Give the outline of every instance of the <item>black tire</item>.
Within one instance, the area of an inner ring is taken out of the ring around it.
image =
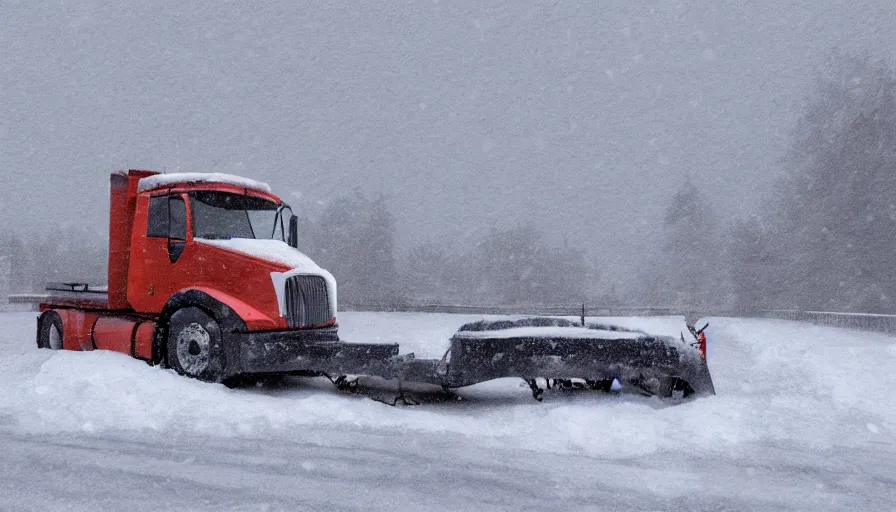
[[[686,398],[694,393],[693,388],[683,379],[676,377],[664,377],[656,379],[657,385],[651,388],[643,388],[648,392],[661,398]]]
[[[46,311],[40,318],[37,342],[38,348],[44,348],[54,350],[61,350],[63,347],[63,323],[59,314],[54,311]]]
[[[230,388],[250,388],[255,387],[276,388],[285,387],[287,374],[271,373],[273,374],[244,374],[231,377],[223,381],[224,385]]]
[[[686,398],[694,394],[694,390],[687,381],[677,377],[674,377],[670,386],[669,387],[669,398]]]
[[[221,382],[225,377],[224,373],[225,363],[222,331],[217,321],[201,309],[194,307],[186,307],[176,311],[170,318],[167,343],[167,364],[181,375],[208,382]]]
[[[602,391],[609,394],[612,390],[612,386],[614,381],[614,377],[609,379],[591,380],[586,380],[586,384],[590,389]]]

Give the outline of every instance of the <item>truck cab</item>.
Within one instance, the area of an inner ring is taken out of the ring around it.
[[[327,326],[335,323],[336,307],[336,284],[332,276],[294,248],[296,233],[290,234],[290,225],[296,226],[292,210],[263,185],[246,179],[219,175],[213,178],[196,175],[158,175],[141,178],[138,184],[129,255],[126,294],[128,305],[138,313],[160,313],[171,296],[184,289],[202,290],[219,299],[236,304],[249,330],[301,329]]]
[[[111,175],[108,285],[105,296],[87,295],[88,289],[51,296],[41,307],[44,314],[39,321],[38,344],[50,344],[50,339],[61,339],[61,348],[117,350],[154,363],[166,362],[180,372],[200,379],[216,381],[242,373],[272,371],[271,360],[300,357],[296,350],[323,349],[336,344],[336,282],[332,275],[296,249],[297,221],[291,209],[262,183],[232,175],[192,173],[160,174],[149,171],[133,170]]]

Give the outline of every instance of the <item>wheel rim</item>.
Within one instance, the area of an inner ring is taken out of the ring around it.
[[[176,341],[177,359],[183,371],[189,375],[195,376],[200,374],[208,368],[209,364],[210,334],[200,323],[193,322],[182,329],[178,334]]]
[[[59,328],[54,324],[50,326],[48,336],[48,340],[49,348],[53,350],[61,350],[63,345],[62,340],[62,335]]]

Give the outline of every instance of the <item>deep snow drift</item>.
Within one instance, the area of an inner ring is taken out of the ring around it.
[[[673,405],[655,398],[568,392],[547,393],[544,403],[534,403],[527,388],[513,378],[485,383],[458,392],[464,400],[428,403],[418,407],[392,407],[358,396],[338,393],[323,379],[294,379],[282,386],[235,389],[192,381],[120,354],[96,351],[90,353],[38,351],[34,344],[34,313],[0,313],[0,436],[17,449],[6,455],[26,473],[39,470],[27,455],[47,439],[73,439],[100,451],[143,450],[133,465],[183,438],[216,446],[204,454],[215,472],[220,451],[236,450],[227,463],[243,464],[261,457],[303,452],[311,446],[340,449],[348,443],[361,443],[353,470],[381,472],[377,456],[366,456],[363,448],[388,441],[407,463],[407,457],[435,457],[464,476],[463,458],[472,458],[496,472],[513,471],[510,465],[544,464],[548,474],[559,465],[578,468],[577,477],[526,500],[548,506],[671,508],[729,505],[763,508],[858,508],[895,506],[896,464],[896,339],[887,336],[767,320],[709,319],[709,362],[718,395]],[[439,357],[447,340],[462,323],[482,319],[482,315],[378,313],[340,313],[341,336],[347,340],[395,342],[423,357]],[[450,495],[430,505],[474,509],[479,497]],[[508,488],[504,500],[484,508],[525,508]],[[274,490],[275,496],[265,502],[286,508],[296,497]],[[632,327],[650,324],[669,325],[670,318],[625,320]],[[391,491],[370,483],[371,503]],[[330,500],[338,508],[364,508],[362,502]],[[67,447],[44,457],[66,459]],[[11,471],[0,456],[0,472]],[[265,470],[251,476],[264,483]],[[423,481],[413,485],[436,486],[438,482]],[[29,502],[24,498],[12,504],[25,507]],[[592,502],[599,487],[602,502]],[[192,503],[198,509],[221,507]],[[397,508],[416,508],[410,501]],[[57,495],[46,490],[44,501]]]

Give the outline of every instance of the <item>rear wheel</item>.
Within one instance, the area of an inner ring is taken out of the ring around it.
[[[223,341],[222,333],[218,323],[201,309],[193,307],[188,307],[176,311],[171,317],[169,324],[167,346],[167,364],[182,375],[209,382],[219,382],[224,378]]]
[[[45,348],[53,350],[61,350],[63,347],[63,324],[60,315],[54,311],[47,311],[41,316],[37,342],[38,348]]]

